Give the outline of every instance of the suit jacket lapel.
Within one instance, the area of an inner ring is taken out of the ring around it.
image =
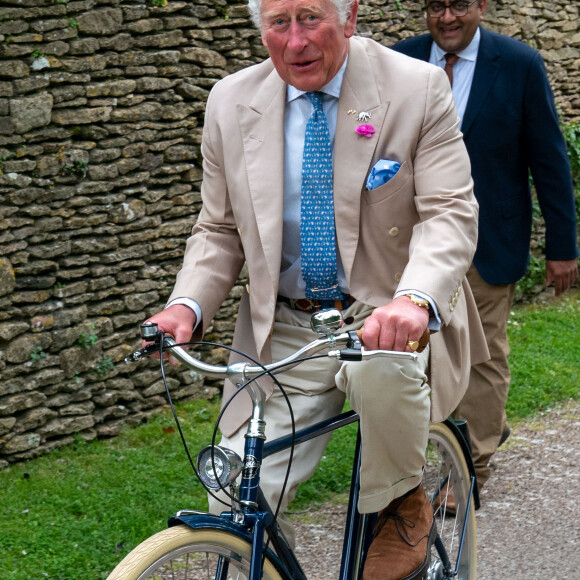
[[[416,37],[416,42],[412,48],[408,53],[409,55],[424,61],[429,62],[430,58],[431,51],[431,47],[433,40],[431,34],[426,34]]]
[[[354,36],[350,42],[349,58],[342,85],[339,102],[334,154],[334,193],[337,236],[341,258],[347,279],[349,282],[359,238],[360,199],[366,176],[369,170],[389,106],[389,101],[381,98],[369,60],[365,50]],[[354,132],[360,124],[371,124],[377,132],[369,139]],[[368,112],[372,114],[368,121],[357,121],[357,115],[362,112]],[[357,114],[347,114],[351,110]]]
[[[483,28],[480,28],[481,34],[480,44],[477,59],[472,85],[461,128],[464,135],[466,135],[488,96],[497,75],[500,69],[500,53],[496,49],[494,45],[493,40]]]
[[[256,88],[256,94],[249,106],[238,105],[238,118],[243,141],[243,151],[253,208],[262,245],[274,288],[277,287],[280,270],[280,260],[282,249],[283,188],[284,111],[286,93],[286,86],[274,69],[264,83]]]
[[[479,50],[472,85],[461,128],[464,135],[467,133],[489,94],[491,87],[500,68],[500,53],[495,47],[492,39],[485,29],[480,27],[481,37]],[[406,47],[405,52],[409,55],[429,62],[431,47],[433,39],[429,33],[415,38]]]

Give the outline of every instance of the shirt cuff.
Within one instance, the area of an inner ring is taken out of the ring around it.
[[[173,300],[166,305],[165,310],[171,306],[179,304],[184,305],[190,308],[195,313],[196,317],[196,323],[193,329],[194,331],[202,320],[202,315],[200,306],[195,300],[185,297],[181,297]]]

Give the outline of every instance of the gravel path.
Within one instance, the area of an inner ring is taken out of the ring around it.
[[[527,423],[511,426],[512,435],[494,457],[495,473],[482,492],[482,507],[477,513],[478,555],[478,580],[577,580],[580,576],[580,403],[573,402],[562,408],[551,411]],[[297,525],[298,553],[305,570],[317,570],[308,577],[314,580],[335,580],[338,576],[345,509],[343,505],[326,504],[317,510],[292,516]]]

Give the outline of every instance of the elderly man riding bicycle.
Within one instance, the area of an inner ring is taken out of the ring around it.
[[[358,0],[249,0],[249,10],[271,58],[227,77],[216,84],[208,97],[202,145],[203,158],[202,210],[189,238],[183,264],[166,309],[149,319],[180,342],[202,335],[246,264],[250,281],[241,299],[233,345],[264,363],[282,358],[309,340],[311,312],[329,306],[340,309],[351,328],[363,328],[363,340],[369,349],[411,351],[428,328],[432,331],[430,345],[415,361],[371,360],[357,365],[320,358],[280,375],[294,410],[297,428],[338,413],[347,397],[361,418],[362,446],[360,512],[381,512],[363,574],[366,580],[423,577],[434,530],[432,509],[420,484],[430,421],[442,421],[456,405],[466,388],[470,366],[486,358],[487,351],[472,296],[464,277],[473,256],[477,235],[477,205],[473,195],[468,157],[460,133],[447,77],[441,70],[391,51],[371,40],[355,36]],[[310,477],[322,455],[328,437],[297,446],[283,508],[293,498],[299,483]],[[221,425],[224,446],[241,452],[251,404],[241,400],[229,407]],[[290,431],[290,419],[283,396],[264,380],[269,399],[266,408],[268,439]],[[275,504],[286,464],[273,456],[261,484],[271,504]],[[236,387],[226,381],[224,397]]]

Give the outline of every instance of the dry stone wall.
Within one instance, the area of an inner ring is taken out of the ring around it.
[[[153,362],[129,367],[121,361],[139,342],[136,331],[141,320],[164,306],[180,264],[185,241],[200,207],[201,158],[199,150],[205,103],[209,90],[219,78],[267,57],[257,32],[248,21],[245,6],[220,0],[173,1],[159,0],[0,0],[0,465],[33,457],[74,441],[75,435],[87,439],[116,435],[125,423],[138,423],[164,406],[163,386]],[[563,115],[569,121],[580,119],[580,37],[577,3],[520,1],[490,5],[487,22],[490,28],[521,38],[543,52]],[[368,0],[360,4],[359,33],[387,44],[424,30],[421,3]],[[214,395],[218,388],[181,368],[169,369],[169,384],[175,398]],[[243,278],[208,330],[208,338],[229,342]],[[224,353],[206,353],[222,361]]]

